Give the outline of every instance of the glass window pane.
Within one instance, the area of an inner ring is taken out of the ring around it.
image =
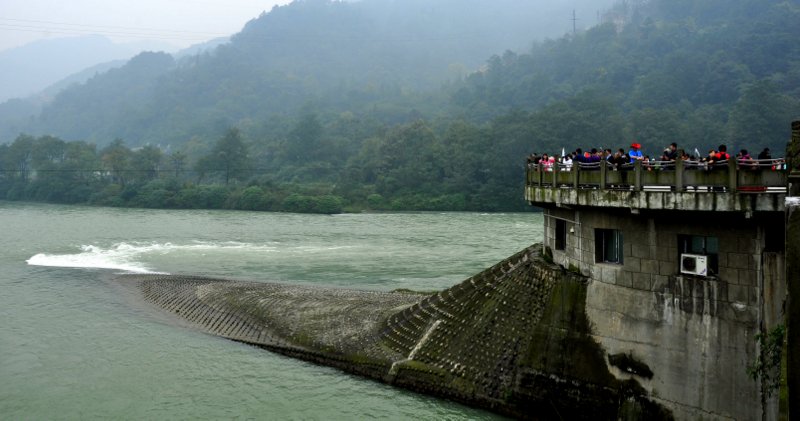
[[[699,236],[691,236],[691,247],[690,252],[697,254],[704,254],[705,244],[705,237]]]
[[[715,237],[706,237],[706,252],[709,254],[717,254],[719,249],[718,243],[718,239]]]

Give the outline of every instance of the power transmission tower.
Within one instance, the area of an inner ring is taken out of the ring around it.
[[[572,15],[573,31],[573,36],[577,35],[576,34],[576,21],[578,20],[576,17],[576,12],[574,8],[573,11]]]

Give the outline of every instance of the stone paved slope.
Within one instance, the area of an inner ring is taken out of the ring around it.
[[[455,286],[433,295],[395,292],[390,293],[336,289],[170,275],[127,275],[121,281],[135,285],[144,299],[212,334],[266,348],[280,353],[331,366],[410,389],[441,396],[522,418],[615,419],[626,417],[670,418],[668,413],[650,401],[636,381],[619,381],[609,372],[605,353],[592,338],[585,313],[586,279],[544,261],[539,245],[530,247]]]

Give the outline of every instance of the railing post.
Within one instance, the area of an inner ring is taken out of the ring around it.
[[[634,161],[634,191],[642,191],[642,184],[643,172],[642,174],[643,169],[642,160],[638,159]]]
[[[675,175],[674,192],[681,192],[683,189],[683,178],[684,162],[682,158],[683,154],[683,150],[679,150],[675,162]]]
[[[737,178],[738,164],[736,159],[734,156],[730,156],[728,162],[728,190],[732,193],[736,192],[737,188]]]
[[[579,185],[579,174],[581,166],[581,162],[573,160],[572,170],[573,172],[573,188],[578,189]]]
[[[600,167],[600,182],[599,189],[601,190],[605,190],[606,188],[607,166],[607,162],[604,156],[599,163]]]
[[[543,164],[539,163],[537,165],[537,185],[542,188],[543,182]]]
[[[559,162],[556,161],[553,165],[552,169],[553,169],[552,173],[553,175],[552,180],[552,184],[553,188],[557,188],[558,186],[558,174],[560,170],[559,167]]]

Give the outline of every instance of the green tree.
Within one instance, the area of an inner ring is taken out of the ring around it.
[[[176,151],[168,156],[169,162],[174,173],[174,178],[178,179],[182,173],[186,164],[187,160],[187,155],[180,151]]]
[[[11,171],[12,177],[24,181],[28,180],[32,166],[32,159],[35,140],[32,136],[26,135],[19,135],[9,147],[6,153],[6,166]]]
[[[296,163],[308,162],[318,160],[324,157],[324,151],[320,149],[322,138],[323,128],[316,113],[306,112],[301,117],[289,134],[287,144],[285,149],[289,161]]]
[[[232,179],[238,179],[243,178],[249,173],[250,158],[247,144],[245,142],[240,131],[236,128],[230,128],[223,137],[218,140],[208,154],[200,158],[195,167],[198,170],[200,179],[206,174],[217,172],[221,174],[227,186]]]
[[[147,145],[137,150],[132,152],[130,159],[130,166],[136,177],[141,181],[149,181],[158,178],[159,172],[163,157],[163,152],[157,147],[151,145]]]
[[[110,173],[111,177],[112,183],[119,184],[124,187],[125,186],[127,177],[130,170],[130,164],[132,152],[125,145],[123,140],[117,138],[108,146],[101,151],[101,159],[104,169]]]
[[[436,135],[426,122],[419,120],[415,122],[397,127],[388,133],[380,148],[380,153],[383,170],[379,176],[378,186],[381,194],[414,190],[423,193],[431,193],[432,186],[438,184],[444,177],[440,144]]]

